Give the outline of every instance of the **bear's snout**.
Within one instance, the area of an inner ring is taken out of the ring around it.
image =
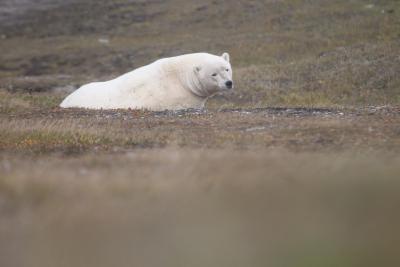
[[[233,82],[230,80],[225,83],[225,84],[228,89],[231,89],[233,85]]]

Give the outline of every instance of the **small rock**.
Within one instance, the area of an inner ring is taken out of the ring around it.
[[[109,45],[110,44],[110,40],[107,38],[99,38],[98,41],[99,43],[105,45]]]
[[[387,13],[390,14],[394,13],[394,9],[390,9],[386,10],[385,9],[381,10],[381,13],[383,14]]]
[[[256,127],[258,126],[254,127],[248,128],[247,127],[246,132],[261,131],[266,129],[268,127],[260,126]]]

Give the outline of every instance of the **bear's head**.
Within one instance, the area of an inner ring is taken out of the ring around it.
[[[228,53],[223,53],[223,56],[215,56],[208,58],[200,65],[194,66],[194,71],[201,85],[203,91],[206,91],[209,96],[220,91],[224,91],[232,89],[234,87],[232,78],[233,74],[230,62],[230,57]]]

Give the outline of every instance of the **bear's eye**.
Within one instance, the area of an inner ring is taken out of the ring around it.
[[[229,72],[229,69],[226,69],[227,72]]]
[[[212,75],[213,77],[217,76],[217,73],[213,73]]]

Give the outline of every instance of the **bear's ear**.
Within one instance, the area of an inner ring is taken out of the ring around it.
[[[230,62],[230,58],[229,54],[225,52],[226,53],[223,53],[222,57],[225,61]]]
[[[195,66],[194,68],[194,72],[197,73],[199,73],[201,70],[202,69],[201,66]]]

